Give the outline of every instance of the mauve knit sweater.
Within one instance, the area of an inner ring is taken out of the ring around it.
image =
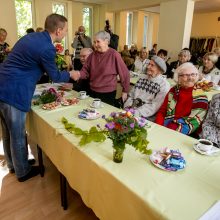
[[[123,90],[121,91],[128,93],[129,91],[130,79],[129,72],[126,66],[119,53],[110,47],[106,52],[103,53],[96,51],[89,55],[81,71],[80,72],[80,78],[83,79],[88,78],[90,83],[90,89],[96,92],[102,93],[106,93],[115,91],[117,87],[117,75],[119,75],[120,80]]]

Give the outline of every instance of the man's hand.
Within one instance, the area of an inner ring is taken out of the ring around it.
[[[75,81],[79,80],[80,76],[80,72],[78,71],[73,70],[68,73],[70,73],[70,77]]]

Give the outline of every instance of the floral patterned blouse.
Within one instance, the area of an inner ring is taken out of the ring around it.
[[[214,95],[210,103],[208,113],[206,118],[202,126],[202,132],[201,137],[209,140],[216,144],[220,147],[220,94],[215,94],[217,95]]]

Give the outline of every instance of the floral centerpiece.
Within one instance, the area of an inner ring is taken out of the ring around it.
[[[64,60],[64,55],[62,55],[62,53],[64,49],[61,43],[57,43],[55,44],[56,54],[55,61],[57,66],[59,70],[61,70],[65,69],[66,63],[65,58]]]
[[[33,101],[31,102],[35,105],[44,104],[55,102],[60,102],[63,95],[63,93],[59,92],[58,92],[53,88],[48,88],[50,89],[43,90],[43,91],[40,96],[35,97]]]
[[[67,130],[73,134],[82,136],[79,144],[84,145],[93,141],[96,142],[102,142],[106,140],[106,137],[112,140],[113,146],[113,161],[118,163],[122,162],[123,157],[123,153],[125,149],[126,144],[133,146],[135,149],[144,154],[151,154],[151,150],[147,148],[148,143],[147,136],[147,131],[145,127],[146,123],[146,119],[142,118],[135,118],[131,111],[126,111],[124,112],[112,112],[109,117],[102,116],[106,121],[105,127],[103,128],[98,124],[97,127],[93,127],[88,131],[83,131],[82,129],[78,128],[73,124],[68,123],[68,121],[64,118],[62,118],[62,122]]]

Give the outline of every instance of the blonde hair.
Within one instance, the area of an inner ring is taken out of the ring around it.
[[[140,51],[140,53],[143,51],[147,53],[149,52],[147,48],[142,47]]]
[[[212,52],[210,52],[206,53],[203,57],[204,58],[208,58],[211,62],[212,60],[213,65],[214,64],[218,61],[218,55],[216,53]]]
[[[189,70],[189,69],[193,72],[191,73],[196,73],[197,75],[195,81],[196,83],[199,79],[199,72],[197,68],[191,63],[189,62],[187,62],[182,64],[175,70],[174,74],[174,78],[173,78],[175,82],[178,82],[178,78],[180,74],[182,74],[185,70]]]
[[[217,47],[212,51],[218,55],[219,53],[220,55],[220,47]]]

